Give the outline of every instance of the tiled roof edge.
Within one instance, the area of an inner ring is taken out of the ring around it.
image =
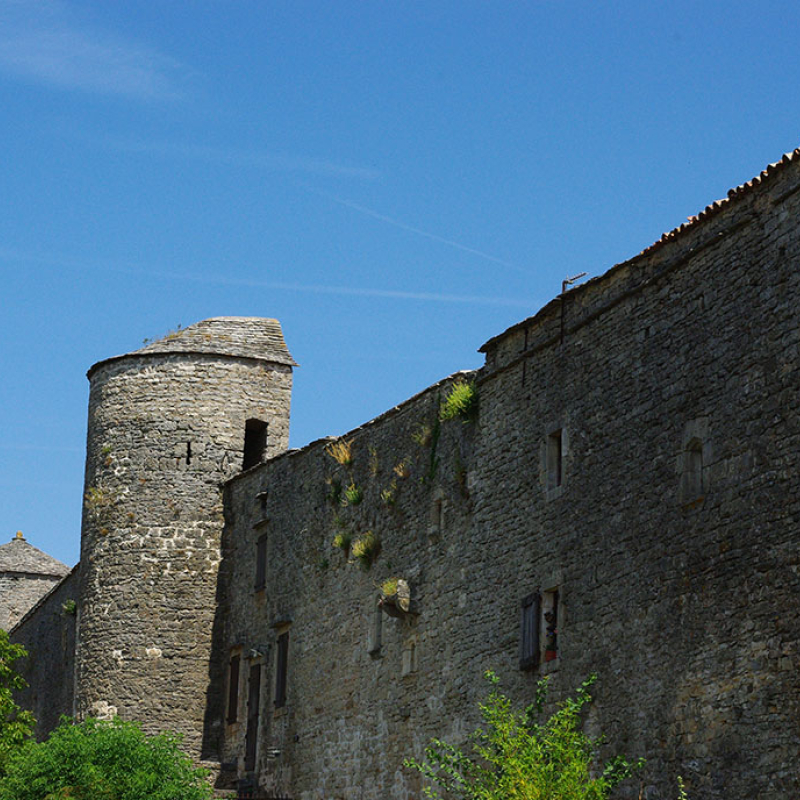
[[[703,224],[781,172],[792,162],[800,162],[800,147],[784,154],[779,161],[771,163],[754,178],[729,190],[726,197],[715,201],[705,207],[702,211],[688,218],[687,222],[663,234],[658,240],[627,260],[617,263],[601,274],[592,278],[585,283],[567,290],[578,291],[624,266],[630,265],[643,257],[651,254],[667,244],[677,240],[689,231]],[[487,340],[477,351],[485,354],[496,343],[508,335],[529,325],[538,317],[544,316],[562,295],[557,295],[535,313]]]

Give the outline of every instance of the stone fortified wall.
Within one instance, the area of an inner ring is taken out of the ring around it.
[[[226,689],[224,759],[229,771],[300,800],[355,797],[411,799],[420,793],[416,776],[401,765],[433,736],[459,741],[475,725],[484,669],[496,669],[506,690],[519,704],[531,703],[538,678],[548,675],[554,701],[597,672],[596,700],[585,722],[589,733],[606,732],[615,750],[647,758],[643,792],[649,800],[674,798],[678,774],[684,776],[692,800],[763,798],[790,800],[800,795],[797,760],[800,744],[800,571],[797,487],[800,271],[800,169],[795,157],[636,258],[558,298],[536,315],[485,344],[486,366],[479,373],[480,413],[476,423],[442,423],[435,449],[428,437],[444,387],[436,387],[344,438],[352,444],[353,463],[342,467],[319,442],[276,459],[228,483],[218,630],[224,634],[217,652],[237,681]],[[376,611],[379,584],[390,575],[408,580],[411,611],[396,618]],[[367,571],[359,569],[352,548],[370,530],[382,545]],[[362,501],[343,505],[338,486],[361,488]],[[353,535],[349,556],[332,543],[343,532]],[[641,787],[631,784],[620,796],[637,798]],[[556,615],[556,637],[548,629],[547,611]]]
[[[216,688],[208,671],[222,523],[221,482],[242,469],[247,432],[254,432],[249,455],[254,463],[287,449],[292,361],[276,320],[224,317],[196,324],[128,355],[100,362],[89,371],[90,393],[85,495],[82,535],[75,706],[78,715],[111,716],[139,719],[147,731],[174,730],[184,735],[184,746],[196,757],[216,754],[201,752],[206,713]]]
[[[36,734],[40,740],[56,727],[62,715],[74,716],[74,674],[79,566],[77,566],[54,587],[21,619],[12,632],[12,639],[26,648],[28,656],[22,663],[22,676],[28,683],[28,688],[17,693],[16,700],[24,708],[32,711],[36,719]]]

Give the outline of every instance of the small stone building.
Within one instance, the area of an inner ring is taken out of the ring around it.
[[[193,756],[216,769],[219,788],[248,786],[296,800],[415,800],[421,796],[420,776],[402,765],[434,736],[461,743],[477,723],[485,669],[494,669],[516,704],[531,704],[540,678],[548,677],[553,703],[596,672],[595,701],[583,721],[589,734],[609,736],[603,756],[619,751],[648,760],[641,784],[619,788],[621,799],[673,800],[681,774],[692,800],[798,800],[800,786],[800,150],[796,150],[637,255],[567,292],[481,346],[486,362],[475,372],[454,374],[344,436],[287,452],[292,360],[277,321],[235,317],[206,320],[139,350],[92,366],[81,562],[11,633],[31,652],[23,703],[40,711],[40,736],[55,723],[55,712],[140,719],[148,730],[177,729]],[[442,411],[454,389],[478,400],[451,415]],[[62,613],[69,598],[77,598],[77,617]]]
[[[19,530],[9,543],[0,546],[0,628],[9,630],[51,589],[70,571],[66,565],[28,543]]]

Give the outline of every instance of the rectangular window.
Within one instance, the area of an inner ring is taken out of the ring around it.
[[[256,764],[257,740],[259,719],[260,699],[261,663],[251,665],[249,673],[249,683],[246,738],[245,743],[245,771],[254,771]]]
[[[545,662],[552,661],[558,657],[558,632],[559,610],[559,590],[555,588],[542,593],[542,633],[544,657]]]
[[[288,654],[289,632],[285,631],[278,636],[277,643],[276,670],[275,697],[274,704],[276,708],[280,708],[286,705],[288,660]]]
[[[245,427],[245,438],[242,470],[246,470],[262,462],[265,456],[267,441],[267,423],[257,419],[247,419]]]
[[[519,670],[532,670],[538,666],[540,654],[539,633],[541,597],[537,591],[525,597],[521,603],[520,633]]]
[[[259,591],[264,589],[266,584],[267,550],[267,535],[264,534],[258,538],[256,545],[256,563],[255,586],[255,591]]]
[[[236,722],[238,718],[240,656],[238,654],[231,657],[229,664],[229,676],[227,722],[232,723]]]
[[[547,489],[553,489],[561,486],[563,477],[563,443],[562,430],[560,429],[548,435],[547,444]]]

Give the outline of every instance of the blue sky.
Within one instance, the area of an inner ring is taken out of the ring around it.
[[[451,372],[481,365],[477,349],[485,340],[534,312],[559,292],[562,278],[583,271],[595,276],[635,253],[799,144],[800,8],[795,2],[418,2],[92,2],[0,0],[0,298],[0,541],[22,528],[30,542],[72,565],[78,556],[88,385],[84,372],[97,360],[138,348],[144,340],[213,315],[277,316],[296,361],[291,446],[354,427]]]

